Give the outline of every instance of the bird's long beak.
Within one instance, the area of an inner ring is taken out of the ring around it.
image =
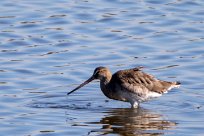
[[[94,76],[91,76],[90,78],[83,83],[81,84],[77,87],[71,91],[67,93],[67,95],[71,95],[70,94],[84,86],[93,80],[94,80]]]

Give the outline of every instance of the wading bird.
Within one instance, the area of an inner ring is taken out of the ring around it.
[[[157,79],[153,76],[149,74],[143,72],[140,67],[131,69],[123,70],[121,70],[117,72],[112,75],[109,69],[105,67],[97,67],[94,71],[93,75],[87,80],[83,83],[71,91],[66,94],[68,95],[72,93],[90,82],[95,79],[99,79],[100,81],[100,87],[102,91],[105,96],[111,99],[128,102],[131,104],[132,108],[138,108],[139,104],[140,103],[149,100],[153,98],[162,96],[162,94],[166,93],[173,88],[181,86],[179,82],[171,82],[159,80]]]

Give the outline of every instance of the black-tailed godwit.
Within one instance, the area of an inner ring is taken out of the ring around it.
[[[138,107],[140,102],[143,102],[149,100],[149,99],[162,96],[162,94],[166,93],[173,88],[181,86],[179,82],[171,82],[159,80],[157,79],[153,76],[149,74],[143,72],[140,67],[131,69],[123,70],[121,70],[117,72],[112,75],[109,69],[105,67],[97,67],[94,71],[93,75],[87,80],[83,83],[71,91],[66,94],[68,95],[82,87],[90,82],[95,79],[99,79],[100,81],[100,87],[105,96],[111,99],[123,101],[128,102],[131,104],[132,108],[136,108]]]

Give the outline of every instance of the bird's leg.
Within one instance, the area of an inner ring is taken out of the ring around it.
[[[135,101],[133,102],[131,102],[131,108],[134,109],[138,108],[139,106],[139,102]]]

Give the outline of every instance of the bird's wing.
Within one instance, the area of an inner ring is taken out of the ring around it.
[[[172,82],[161,81],[155,78],[151,75],[143,72],[139,69],[137,68],[133,68],[135,69],[123,70],[119,71],[114,74],[112,78],[114,79],[112,80],[117,80],[117,83],[119,83],[121,87],[125,90],[130,92],[135,93],[140,96],[144,95],[148,92],[155,92],[160,94],[166,92],[170,86],[171,85],[170,83]]]

